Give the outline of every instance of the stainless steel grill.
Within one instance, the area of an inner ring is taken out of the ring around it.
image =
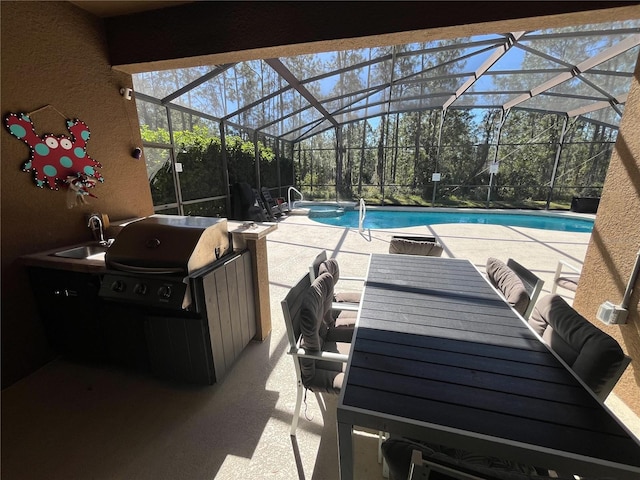
[[[101,285],[100,296],[109,300],[176,309],[195,309],[193,299],[194,282],[203,273],[211,270],[224,261],[231,252],[226,219],[202,217],[186,217],[162,215],[155,215],[132,223],[125,226],[105,255],[105,260],[108,270]]]
[[[210,384],[223,378],[231,364],[255,334],[250,251],[233,252],[229,238],[226,219],[155,215],[126,225],[105,255],[107,270],[102,279],[99,294],[104,301],[105,307],[114,312],[111,323],[123,327],[112,329],[118,332],[130,329],[136,332],[137,340],[129,340],[129,335],[118,338],[115,345],[130,342],[129,351],[142,352],[151,370],[159,376],[197,383]]]
[[[144,219],[130,223],[120,232],[105,256],[106,266],[111,269],[138,273],[181,274],[187,275],[198,269],[211,265],[229,252],[230,244],[226,218],[190,217],[163,215],[154,215]]]

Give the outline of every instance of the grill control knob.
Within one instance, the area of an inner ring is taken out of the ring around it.
[[[115,280],[111,285],[111,289],[113,292],[120,293],[124,292],[126,290],[126,286],[124,282],[120,280]]]
[[[167,285],[163,286],[161,286],[158,290],[158,295],[159,297],[164,299],[168,299],[171,297],[172,293],[171,286]]]
[[[148,290],[148,288],[146,284],[142,283],[139,283],[134,286],[134,293],[140,295],[146,295]]]

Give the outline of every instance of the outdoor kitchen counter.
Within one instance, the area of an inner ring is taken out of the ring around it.
[[[103,257],[99,258],[79,259],[65,257],[55,256],[57,252],[83,246],[91,245],[95,245],[96,241],[93,240],[70,245],[58,247],[35,253],[25,255],[21,257],[25,265],[32,266],[89,273],[104,273],[106,269]],[[246,222],[232,221],[228,221],[228,231],[232,234],[234,250],[238,250],[249,248],[249,243],[256,242],[265,239],[267,235],[277,229],[277,224],[273,223],[261,223],[249,228],[243,226]]]
[[[268,337],[271,331],[271,320],[269,290],[269,278],[266,236],[277,229],[277,223],[258,223],[227,220],[227,227],[232,236],[234,250],[241,250],[248,249],[251,253],[256,319],[257,326],[255,340],[262,341]],[[104,257],[96,258],[79,259],[55,256],[55,253],[76,247],[88,245],[96,245],[94,240],[73,245],[54,248],[49,250],[23,256],[22,259],[25,265],[29,266],[71,271],[82,273],[100,274],[106,272]]]
[[[104,273],[106,269],[104,257],[92,259],[79,259],[55,256],[55,253],[77,247],[89,245],[95,245],[96,241],[89,241],[81,243],[60,247],[32,254],[22,256],[21,259],[25,265],[30,266],[72,271],[84,273]]]

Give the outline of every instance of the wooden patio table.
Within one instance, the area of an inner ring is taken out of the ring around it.
[[[338,403],[337,414],[341,480],[353,479],[352,429],[355,425],[385,432],[575,474],[637,480],[640,476],[640,443],[528,326],[525,320],[510,307],[473,264],[464,259],[372,254],[345,379]]]

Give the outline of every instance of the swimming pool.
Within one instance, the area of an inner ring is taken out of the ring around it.
[[[447,223],[461,223],[490,224],[572,232],[581,232],[590,233],[593,228],[593,220],[588,218],[580,218],[570,216],[528,212],[509,213],[490,211],[466,210],[433,211],[417,210],[402,210],[374,209],[368,208],[363,228],[372,229],[387,229]],[[309,218],[317,222],[329,225],[347,227],[358,228],[359,218],[358,210],[331,208],[324,206],[309,206]]]

